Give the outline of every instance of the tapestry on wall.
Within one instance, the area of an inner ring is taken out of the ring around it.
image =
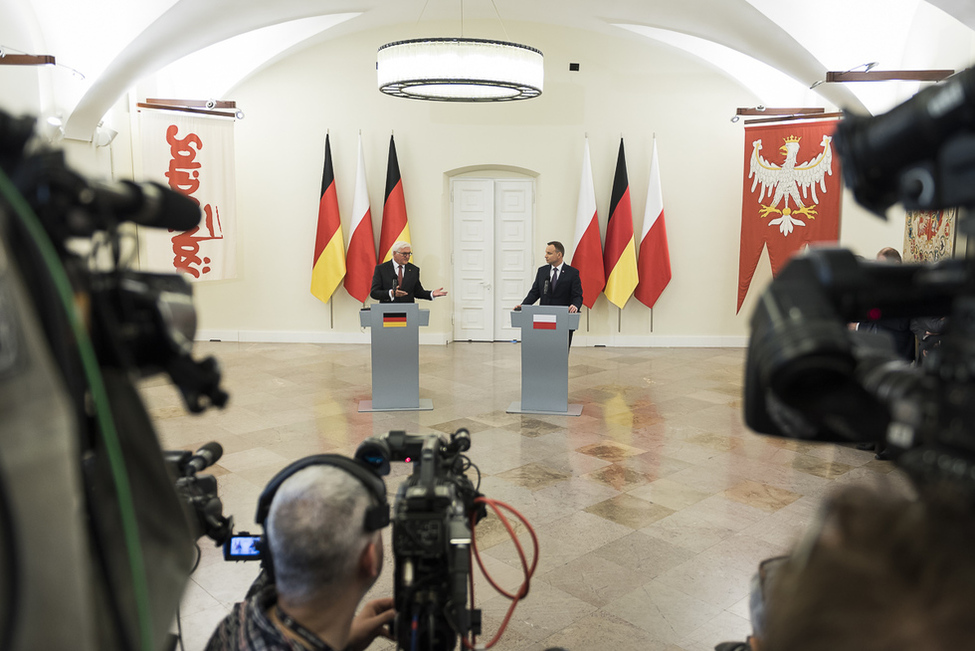
[[[904,247],[904,262],[934,262],[952,257],[954,253],[957,208],[938,211],[922,211],[908,212],[906,216]]]
[[[812,122],[751,126],[745,128],[744,161],[737,308],[736,312],[740,311],[763,249],[767,248],[772,271],[774,276],[790,257],[808,243],[836,241],[838,237],[841,193],[839,159],[833,156],[832,136],[837,120],[821,120]]]
[[[236,277],[234,120],[222,117],[207,117],[179,114],[165,111],[143,110],[140,114],[144,179],[164,184],[185,195],[201,206],[202,218],[198,227],[182,232],[151,228],[140,228],[140,236],[144,242],[143,268],[155,272],[183,271],[195,280],[218,280]]]

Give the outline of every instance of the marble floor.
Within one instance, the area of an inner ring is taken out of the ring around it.
[[[740,413],[744,350],[735,348],[573,348],[569,359],[569,402],[584,404],[581,417],[511,415],[504,410],[520,397],[520,347],[510,343],[465,343],[420,347],[420,396],[433,399],[434,411],[357,413],[358,401],[371,398],[369,346],[359,345],[213,343],[198,343],[195,356],[214,355],[221,363],[231,401],[226,409],[193,416],[184,411],[176,391],[161,377],[144,383],[142,390],[165,449],[194,449],[211,440],[221,443],[225,453],[213,470],[226,513],[234,516],[237,530],[257,531],[253,520],[257,499],[266,482],[287,463],[306,455],[325,452],[351,454],[363,438],[399,428],[415,435],[467,428],[473,437],[469,456],[482,472],[481,492],[521,511],[539,535],[540,558],[529,595],[518,607],[496,649],[537,651],[558,646],[574,651],[611,648],[617,651],[709,651],[718,642],[743,638],[748,632],[748,583],[761,559],[784,552],[810,521],[824,495],[840,483],[903,481],[892,466],[850,446],[814,445],[755,435],[744,426]],[[258,571],[257,563],[228,563],[205,537],[200,561],[183,598],[180,621],[186,650],[202,649],[214,626],[243,595]],[[522,576],[516,550],[494,516],[477,526],[476,536],[487,571],[512,592]],[[475,595],[484,615],[484,643],[496,632],[509,604],[475,571]],[[386,529],[387,567],[370,596],[392,595],[392,555]],[[409,469],[398,463],[387,483],[391,497]],[[371,649],[391,649],[393,644],[379,639]]]

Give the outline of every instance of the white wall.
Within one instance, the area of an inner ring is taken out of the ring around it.
[[[330,308],[310,296],[309,289],[324,133],[329,129],[346,240],[354,184],[357,133],[362,130],[374,224],[378,242],[389,137],[394,131],[415,254],[426,288],[449,284],[450,222],[444,174],[460,168],[501,166],[522,168],[537,173],[536,242],[558,239],[571,247],[584,136],[590,139],[597,200],[604,234],[620,135],[624,136],[636,234],[642,225],[652,138],[657,136],[674,278],[654,309],[652,338],[648,310],[633,298],[624,309],[618,334],[618,310],[601,297],[589,317],[588,343],[734,343],[745,337],[751,306],[770,276],[766,266],[758,271],[741,315],[735,315],[741,192],[742,125],[728,121],[737,106],[756,105],[756,98],[724,76],[672,49],[621,32],[617,38],[563,28],[525,24],[508,26],[510,38],[542,49],[546,60],[546,91],[538,100],[498,105],[441,104],[384,97],[375,87],[375,51],[382,43],[413,36],[396,29],[368,32],[332,41],[288,58],[241,85],[232,95],[248,116],[237,124],[239,279],[196,285],[202,332],[226,337],[344,341],[365,340],[358,326],[358,303],[339,288]],[[900,227],[885,226],[847,200],[843,217],[844,241],[863,238],[867,250],[899,244]],[[426,341],[442,341],[450,336],[450,296],[433,304]],[[568,72],[569,61],[581,63],[581,72]],[[847,227],[858,220],[871,223],[862,229]]]
[[[614,37],[555,26],[507,23],[508,38],[540,48],[546,56],[546,91],[538,100],[498,105],[459,105],[409,101],[384,96],[375,88],[375,52],[380,45],[393,40],[456,31],[456,25],[421,23],[344,36],[299,52],[258,73],[229,94],[248,116],[237,124],[239,278],[196,285],[201,335],[255,340],[366,341],[368,335],[358,328],[358,304],[340,287],[329,306],[319,303],[309,292],[324,133],[330,129],[340,206],[348,239],[358,131],[362,130],[375,232],[379,235],[389,133],[395,133],[417,263],[427,287],[449,285],[451,240],[446,175],[455,169],[520,168],[537,175],[536,242],[558,239],[571,247],[584,136],[590,140],[600,219],[604,234],[619,139],[625,137],[635,233],[641,232],[652,138],[657,137],[674,278],[654,309],[652,335],[649,310],[632,298],[622,314],[601,297],[587,319],[589,331],[580,333],[579,343],[678,345],[723,345],[743,342],[753,306],[771,275],[764,255],[740,314],[735,314],[741,194],[743,127],[728,120],[736,107],[758,105],[758,98],[703,62],[620,29]],[[884,246],[902,246],[903,215],[894,209],[887,223],[863,211],[846,192],[843,203],[841,243],[868,257]],[[138,170],[138,140],[122,129],[110,150],[67,141],[69,161],[95,177]],[[52,69],[18,70],[0,69],[0,106],[42,113]],[[451,296],[434,303],[423,341],[440,342],[450,338]],[[114,107],[120,113],[155,91],[151,77]],[[466,36],[498,37],[496,23],[468,23]],[[30,19],[0,9],[0,15],[29,28]],[[971,30],[966,41],[955,49],[973,52]],[[581,63],[581,72],[568,72],[569,61]],[[9,21],[0,34],[8,37],[15,23]]]

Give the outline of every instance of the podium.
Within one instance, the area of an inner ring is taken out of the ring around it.
[[[371,328],[372,400],[361,400],[358,408],[358,412],[393,411],[417,411],[433,409],[432,399],[419,399],[419,326],[427,326],[429,322],[429,311],[419,309],[415,303],[379,303],[360,311],[360,326]]]
[[[537,306],[531,305],[511,313],[512,326],[521,328],[522,386],[521,401],[511,403],[506,413],[525,413],[580,416],[582,411],[582,404],[568,404],[568,332],[578,328],[580,315],[576,313],[570,314],[567,306]]]

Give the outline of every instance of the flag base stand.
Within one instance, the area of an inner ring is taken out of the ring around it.
[[[515,401],[510,404],[505,413],[533,414],[572,416],[576,417],[581,416],[583,408],[583,404],[567,404],[567,411],[558,411],[534,409],[522,409],[522,401]]]
[[[396,411],[428,411],[433,410],[433,406],[432,399],[420,399],[418,406],[392,407],[373,407],[373,400],[360,400],[358,407],[358,412],[373,412]]]

